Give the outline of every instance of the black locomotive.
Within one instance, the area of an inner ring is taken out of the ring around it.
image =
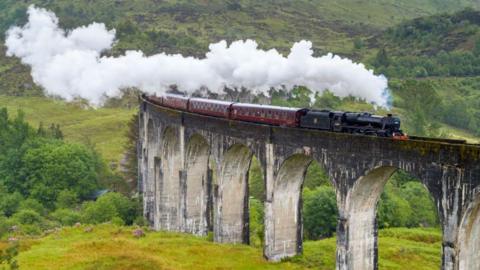
[[[380,136],[381,137],[393,137],[399,139],[405,139],[406,137],[400,128],[400,119],[389,114],[386,116],[380,116],[365,112],[348,112],[324,110],[309,110],[300,118],[300,127],[307,128],[318,129],[357,134]]]

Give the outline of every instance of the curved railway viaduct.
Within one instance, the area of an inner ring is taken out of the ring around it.
[[[264,256],[273,261],[300,253],[302,249],[302,186],[307,167],[315,159],[326,171],[336,191],[338,212],[336,269],[377,269],[377,253],[376,204],[388,179],[396,170],[401,169],[420,179],[434,199],[443,232],[442,257],[442,269],[480,269],[480,147],[476,145],[417,140],[399,141],[377,137],[361,136],[304,129],[277,127],[204,116],[163,108],[143,100],[140,108],[139,175],[139,186],[144,198],[144,214],[156,230],[178,231],[204,235],[213,228],[215,241],[225,243],[248,243],[248,171],[253,154],[257,157],[264,173],[265,201],[265,231]],[[209,163],[213,163],[217,170],[210,169]]]

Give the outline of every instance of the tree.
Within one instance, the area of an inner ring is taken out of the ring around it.
[[[63,190],[58,193],[57,200],[55,206],[58,209],[69,209],[73,208],[77,205],[79,201],[78,198],[77,193],[74,192],[70,190]]]
[[[411,227],[419,227],[417,226],[427,227],[438,226],[438,220],[434,203],[427,189],[420,183],[415,181],[411,181],[403,185],[401,189],[400,196],[409,202],[410,208],[412,209],[412,213],[407,221],[406,226]]]
[[[329,186],[330,184],[329,179],[325,172],[319,165],[317,162],[312,162],[310,166],[308,167],[303,186],[306,188],[313,189],[320,186]]]
[[[3,192],[1,195],[0,200],[0,214],[2,213],[7,217],[12,215],[17,212],[23,199],[22,195],[18,192],[11,193],[7,193]]]
[[[411,215],[412,211],[408,202],[398,194],[398,190],[393,186],[391,182],[388,182],[383,193],[381,195],[377,208],[377,223],[380,228],[397,227],[402,227],[406,226]]]
[[[135,190],[137,182],[138,174],[138,167],[137,146],[139,139],[139,116],[137,112],[135,115],[133,115],[128,124],[128,129],[126,133],[127,139],[124,150],[125,152],[125,162],[122,167],[123,167],[122,173],[124,177],[130,185],[130,190]]]
[[[253,156],[251,163],[249,173],[249,194],[254,198],[260,201],[260,202],[264,202],[265,198],[265,191],[264,187],[263,174],[260,165],[259,161],[254,157]]]
[[[341,99],[333,94],[330,90],[325,90],[322,94],[321,96],[316,96],[315,102],[313,106],[314,108],[319,109],[334,109],[338,108],[341,104]]]
[[[408,123],[409,132],[418,135],[438,134],[438,126],[433,124],[440,119],[443,115],[441,111],[442,107],[442,100],[431,83],[427,81],[411,80],[406,80],[396,92],[400,99],[395,105],[404,108],[410,121]]]
[[[384,67],[388,67],[390,64],[390,60],[387,54],[386,48],[384,47],[382,47],[378,52],[374,61],[374,65],[377,67],[383,66]]]
[[[59,193],[64,190],[69,189],[77,194],[80,199],[87,199],[98,187],[97,179],[99,174],[96,170],[98,166],[94,153],[85,146],[79,144],[56,142],[43,144],[39,147],[27,150],[27,151],[22,159],[23,165],[21,172],[25,179],[22,186],[24,194],[31,196],[36,199],[49,208],[53,208],[55,202]]]
[[[359,50],[363,48],[364,47],[364,43],[362,39],[358,37],[356,37],[353,42],[354,46],[354,49]]]
[[[474,55],[479,56],[480,56],[480,38],[478,38],[475,43],[475,45],[473,51]]]
[[[305,187],[303,194],[303,203],[304,230],[306,239],[314,240],[332,236],[336,230],[337,222],[337,215],[338,215],[335,192],[332,187],[326,186],[322,186],[311,190]]]

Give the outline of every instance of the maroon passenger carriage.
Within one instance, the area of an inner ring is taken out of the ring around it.
[[[252,104],[234,103],[232,106],[231,116],[230,119],[234,120],[238,120],[252,122],[263,123],[271,125],[285,126],[292,127],[296,127],[299,125],[301,116],[306,113],[306,109],[290,108],[275,106],[260,105]]]
[[[184,111],[188,111],[188,107],[189,99],[190,98],[179,95],[167,94],[162,97],[161,100],[162,103],[160,105],[175,109],[179,109]]]
[[[225,118],[230,118],[231,107],[233,103],[231,102],[222,101],[214,100],[199,98],[190,98],[188,110],[190,112],[207,115]]]
[[[306,113],[307,109],[289,108],[274,106],[260,105],[228,102],[201,98],[190,98],[178,95],[169,94],[162,97],[148,97],[147,99],[154,103],[171,108],[189,112],[235,120],[260,123],[272,125],[292,127],[296,127],[299,125],[301,117]]]

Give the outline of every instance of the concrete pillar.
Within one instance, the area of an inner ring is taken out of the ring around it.
[[[462,220],[458,237],[458,250],[459,248],[458,257],[458,264],[455,270],[480,269],[480,192],[471,204],[470,203],[465,214]]]
[[[184,232],[191,233],[198,235],[206,235],[208,232],[208,223],[207,210],[209,195],[208,197],[209,173],[208,165],[209,155],[209,147],[205,139],[198,135],[194,135],[190,139],[187,145],[186,152],[185,179],[184,191],[182,192],[184,195]]]
[[[278,261],[283,258],[293,256],[302,252],[302,248],[303,234],[301,208],[302,210],[301,196],[302,186],[307,168],[312,158],[302,154],[289,157],[282,165],[275,179],[273,186],[273,194],[266,210],[265,220],[268,220],[266,228],[266,245],[265,254],[268,259],[274,261]]]
[[[249,243],[248,230],[248,203],[248,172],[251,160],[252,154],[247,147],[240,145],[234,145],[224,154],[218,177],[218,189],[216,196],[216,201],[214,219],[214,239],[217,242],[232,243]]]
[[[270,260],[274,260],[274,226],[273,205],[272,205],[274,193],[274,167],[275,163],[274,154],[274,149],[273,145],[269,143],[270,144],[266,144],[266,165],[264,174],[265,184],[264,222],[264,256]]]
[[[159,229],[170,231],[180,231],[182,226],[181,195],[181,180],[180,176],[183,169],[182,156],[183,156],[180,142],[181,134],[181,130],[177,127],[171,127],[166,129],[163,135],[163,144],[161,160],[161,181],[157,184],[160,191],[157,202],[159,209]]]
[[[154,160],[153,178],[154,192],[154,200],[153,198],[154,205],[153,210],[154,212],[153,227],[156,231],[160,229],[160,220],[159,218],[162,211],[161,206],[159,203],[159,199],[161,195],[161,189],[163,181],[163,173],[161,169],[161,160],[159,157],[155,157]]]
[[[376,206],[379,198],[387,181],[397,168],[391,167],[382,167],[373,170],[366,175],[357,180],[352,188],[345,194],[337,194],[339,214],[339,221],[337,229],[337,264],[336,269],[341,270],[370,270],[378,268],[377,261],[377,229],[375,224]]]
[[[154,163],[154,159],[157,153],[157,147],[156,132],[156,128],[151,118],[148,122],[146,132],[146,150],[145,156],[146,160],[145,165],[144,192],[143,196],[144,204],[144,214],[145,218],[149,221],[150,226],[154,226],[155,214],[155,180]]]
[[[441,183],[441,191],[440,196],[436,198],[437,206],[440,211],[439,215],[443,231],[442,254],[442,270],[474,269],[479,269],[474,267],[473,268],[467,267],[472,265],[470,259],[476,257],[471,254],[469,250],[465,250],[464,247],[471,248],[475,245],[475,241],[471,242],[470,236],[475,235],[475,232],[471,233],[464,230],[460,236],[466,243],[458,242],[459,236],[459,226],[461,222],[462,201],[464,195],[462,191],[462,185],[464,174],[464,170],[453,166],[441,166],[441,178],[439,182]],[[465,261],[466,264],[460,263],[459,258],[459,250]],[[472,217],[474,223],[474,216],[470,216],[464,220],[468,220]],[[466,221],[465,225],[470,221]],[[463,227],[468,227],[468,225]]]

